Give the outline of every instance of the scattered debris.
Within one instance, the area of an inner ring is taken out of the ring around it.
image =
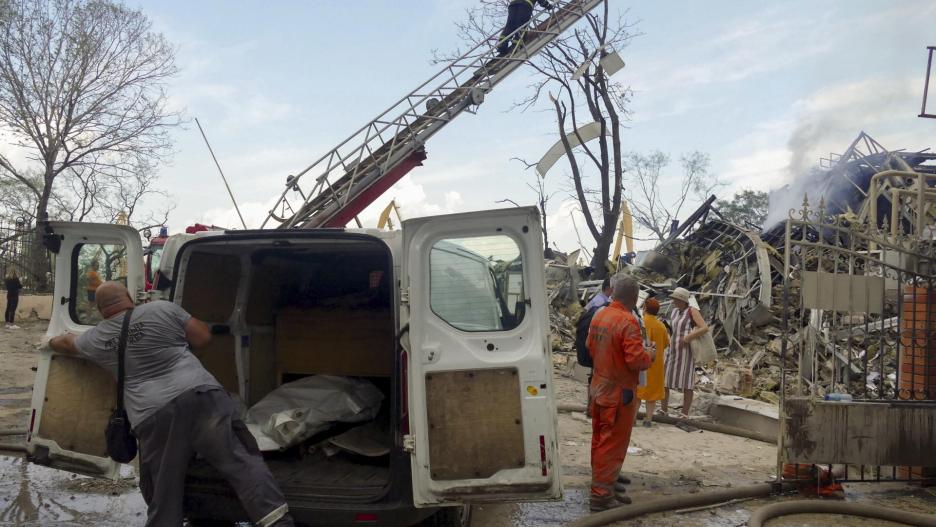
[[[697,368],[698,389],[751,397],[777,405],[782,370],[797,371],[800,351],[807,346],[818,351],[815,378],[806,378],[820,393],[849,390],[835,383],[844,379],[871,396],[896,391],[897,356],[894,343],[900,340],[898,317],[804,309],[788,310],[789,326],[800,330],[784,336],[780,324],[786,307],[800,297],[802,284],[795,280],[783,291],[785,221],[794,209],[801,208],[805,196],[825,214],[848,224],[866,224],[867,228],[891,225],[892,235],[909,234],[920,220],[909,197],[903,202],[899,196],[913,188],[915,178],[873,177],[889,169],[936,175],[936,153],[887,150],[863,131],[841,156],[830,158],[823,169],[770,194],[770,209],[764,230],[734,224],[719,215],[713,196],[673,230],[671,236],[652,250],[639,252],[634,264],[627,264],[620,270],[637,278],[646,294],[660,298],[662,317],[670,310],[669,294],[677,285],[691,290],[705,319],[710,323],[719,353],[718,366]],[[574,324],[583,304],[600,288],[600,281],[590,280],[574,264],[578,254],[559,255],[547,264],[554,352],[571,355],[574,338]],[[822,264],[825,272],[836,271],[818,253],[805,249],[791,256],[800,266]],[[854,241],[821,233],[799,232],[795,235],[847,247]],[[883,273],[883,257],[867,247],[869,273]],[[898,290],[887,293],[888,312],[894,312]],[[934,238],[932,228],[915,236]],[[890,221],[892,209],[902,216],[897,221]]]

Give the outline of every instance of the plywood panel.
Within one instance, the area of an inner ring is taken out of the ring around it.
[[[520,382],[515,368],[435,372],[426,375],[426,393],[427,401],[430,474],[433,480],[449,480],[491,477],[500,470],[517,468],[525,466]]]
[[[86,359],[56,355],[52,358],[38,436],[58,443],[61,448],[89,455],[107,457],[104,432],[112,410],[116,403],[116,380],[110,372]]]
[[[842,312],[882,314],[883,310],[884,279],[879,277],[844,274],[838,274],[808,271],[802,273],[803,284],[801,291],[803,307],[813,309],[833,310]]]
[[[209,322],[222,323],[228,320],[234,308],[241,271],[240,258],[235,255],[223,255],[195,252],[190,258],[185,277],[185,287],[182,299],[182,307],[196,318]]]
[[[394,343],[393,320],[390,310],[376,310],[324,309],[319,308],[306,310],[290,309],[279,313],[276,318],[276,354],[278,373],[319,374],[358,376],[391,376],[394,363]]]
[[[214,335],[208,347],[200,350],[192,350],[195,355],[209,372],[213,374],[226,390],[233,393],[239,393],[235,354],[235,337],[231,335]]]
[[[804,398],[788,398],[783,409],[782,432],[784,436],[783,458],[785,462],[811,464],[846,464],[874,466],[933,465],[933,453],[936,449],[936,403],[922,402],[869,402],[855,403],[816,401]]]

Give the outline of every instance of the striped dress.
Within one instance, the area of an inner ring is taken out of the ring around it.
[[[691,352],[684,339],[692,330],[691,306],[683,310],[672,308],[669,318],[673,333],[670,345],[665,356],[665,387],[672,389],[685,390],[694,388],[694,363]]]

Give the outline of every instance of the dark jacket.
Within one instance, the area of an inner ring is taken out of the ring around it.
[[[548,9],[552,7],[552,4],[546,0],[511,0],[510,5],[518,4],[523,3],[529,4],[531,8],[534,7],[534,3],[538,3],[542,7]]]
[[[14,277],[5,279],[5,287],[8,295],[18,295],[20,291],[23,287],[19,279]]]

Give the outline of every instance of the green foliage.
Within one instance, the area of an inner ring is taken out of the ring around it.
[[[768,196],[766,192],[743,190],[735,194],[730,201],[720,200],[716,202],[716,207],[723,217],[727,220],[740,226],[750,228],[754,227],[761,228],[767,216],[768,210]]]

